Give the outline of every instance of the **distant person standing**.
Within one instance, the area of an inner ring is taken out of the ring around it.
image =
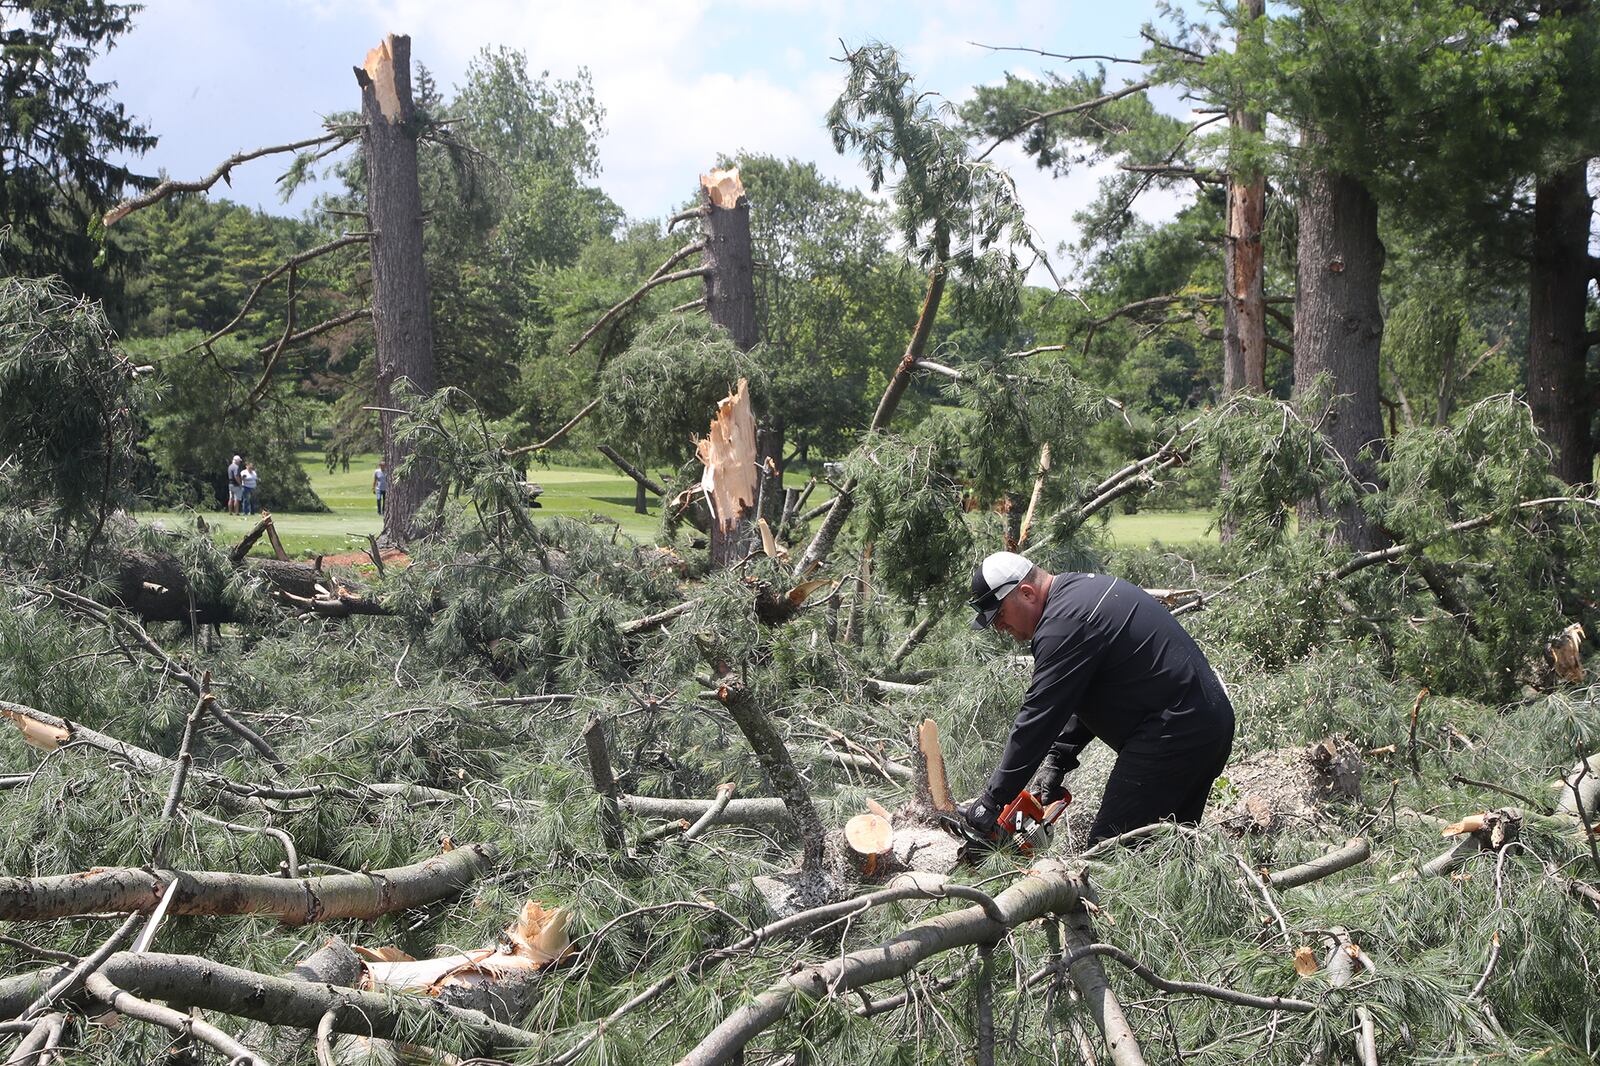
[[[235,454],[227,470],[228,496],[227,513],[234,515],[239,514],[242,496],[241,466],[242,456]]]
[[[384,504],[387,486],[387,473],[381,459],[373,476],[373,485],[372,490],[375,496],[377,512],[380,515],[384,513]]]
[[[240,474],[241,486],[241,514],[250,515],[256,513],[255,502],[255,496],[259,478],[253,461],[248,461]]]

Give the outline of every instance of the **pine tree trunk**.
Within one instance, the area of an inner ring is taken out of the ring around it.
[[[1265,177],[1235,161],[1230,162],[1226,204],[1225,277],[1223,336],[1224,340],[1223,389],[1225,397],[1241,391],[1266,392],[1264,374],[1266,346],[1263,231],[1266,205]],[[1240,133],[1259,133],[1263,128],[1261,114],[1238,107],[1230,112],[1230,122]],[[1264,15],[1264,0],[1242,0],[1240,13],[1253,20]],[[1228,542],[1234,533],[1231,523],[1224,522],[1220,530],[1221,539]],[[1231,476],[1225,464],[1219,473],[1225,489]]]
[[[749,202],[735,171],[714,170],[700,180],[705,212],[703,222],[706,309],[709,319],[726,330],[735,346],[746,353],[756,345],[758,336]],[[764,454],[757,444],[749,453],[760,468],[755,476],[758,490],[738,515],[720,516],[711,525],[710,557],[713,567],[724,568],[743,560],[759,540],[756,527],[756,501],[766,499]],[[758,442],[766,435],[757,433]]]
[[[1530,280],[1528,396],[1535,422],[1554,452],[1553,472],[1567,483],[1584,483],[1593,479],[1594,440],[1591,431],[1592,403],[1586,385],[1587,341],[1585,328],[1591,203],[1585,179],[1587,160],[1563,169],[1539,182],[1536,189],[1533,258]]]
[[[751,351],[758,339],[749,202],[740,184],[709,186],[705,182],[725,172],[716,171],[701,180],[706,212],[703,219],[706,312],[711,321],[727,330],[734,344],[742,351]]]
[[[1299,202],[1298,266],[1294,337],[1295,392],[1310,419],[1321,418],[1328,395],[1314,388],[1320,376],[1331,386],[1331,410],[1321,426],[1357,483],[1366,485],[1374,478],[1372,463],[1359,457],[1362,449],[1382,438],[1378,369],[1383,327],[1378,290],[1386,252],[1378,234],[1377,202],[1357,179],[1316,168],[1305,175]],[[1333,541],[1360,551],[1376,548],[1380,538],[1357,502],[1334,508],[1320,498],[1302,505],[1301,518],[1333,520]]]
[[[385,462],[389,477],[384,509],[384,537],[402,545],[424,533],[428,524],[418,516],[422,501],[438,489],[437,475],[431,468],[415,463],[401,475],[400,468],[411,453],[395,439],[397,412],[411,403],[396,387],[404,378],[418,395],[430,395],[437,387],[430,312],[429,284],[423,256],[423,224],[417,164],[417,121],[411,92],[410,37],[389,34],[354,73],[362,91],[363,136],[367,173],[367,210],[371,230],[372,304],[378,368],[377,393]]]

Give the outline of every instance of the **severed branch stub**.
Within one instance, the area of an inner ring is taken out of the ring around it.
[[[919,808],[930,817],[936,813],[955,811],[955,805],[949,790],[937,723],[931,719],[925,719],[917,728],[915,740],[914,782],[916,802]]]

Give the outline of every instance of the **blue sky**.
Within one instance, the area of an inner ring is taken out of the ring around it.
[[[147,171],[197,179],[234,151],[314,136],[322,115],[360,106],[352,69],[385,32],[410,33],[414,54],[449,92],[482,47],[506,45],[527,53],[531,69],[564,78],[587,66],[606,114],[600,184],[633,217],[659,216],[683,201],[718,154],[749,150],[815,161],[841,183],[863,184],[858,164],[833,152],[822,116],[842,85],[841,46],[876,38],[897,46],[922,87],[959,101],[976,85],[1063,65],[1028,53],[987,51],[978,44],[1027,47],[1062,53],[1134,56],[1141,50],[1140,27],[1157,16],[1153,1],[1023,0],[995,3],[854,3],[841,0],[746,0],[742,2],[619,0],[148,0],[130,33],[96,67],[96,76],[119,82],[118,96],[161,140],[138,164]],[[1075,236],[1071,215],[1092,198],[1096,176],[1086,171],[1061,179],[1040,172],[1018,153],[1004,149],[992,156],[1014,171],[1031,222],[1048,248]],[[282,164],[271,157],[236,169],[228,198],[280,213],[297,213],[309,204],[315,187],[285,206],[273,185]],[[1171,212],[1173,200],[1157,195],[1143,206],[1150,216]],[[1112,67],[1112,85],[1126,77]]]

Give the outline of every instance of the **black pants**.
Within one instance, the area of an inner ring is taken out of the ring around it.
[[[1120,753],[1106,784],[1099,810],[1091,827],[1087,845],[1169,818],[1185,824],[1199,823],[1213,783],[1225,767],[1232,748],[1231,716],[1227,732],[1215,745],[1181,752],[1126,750]]]

